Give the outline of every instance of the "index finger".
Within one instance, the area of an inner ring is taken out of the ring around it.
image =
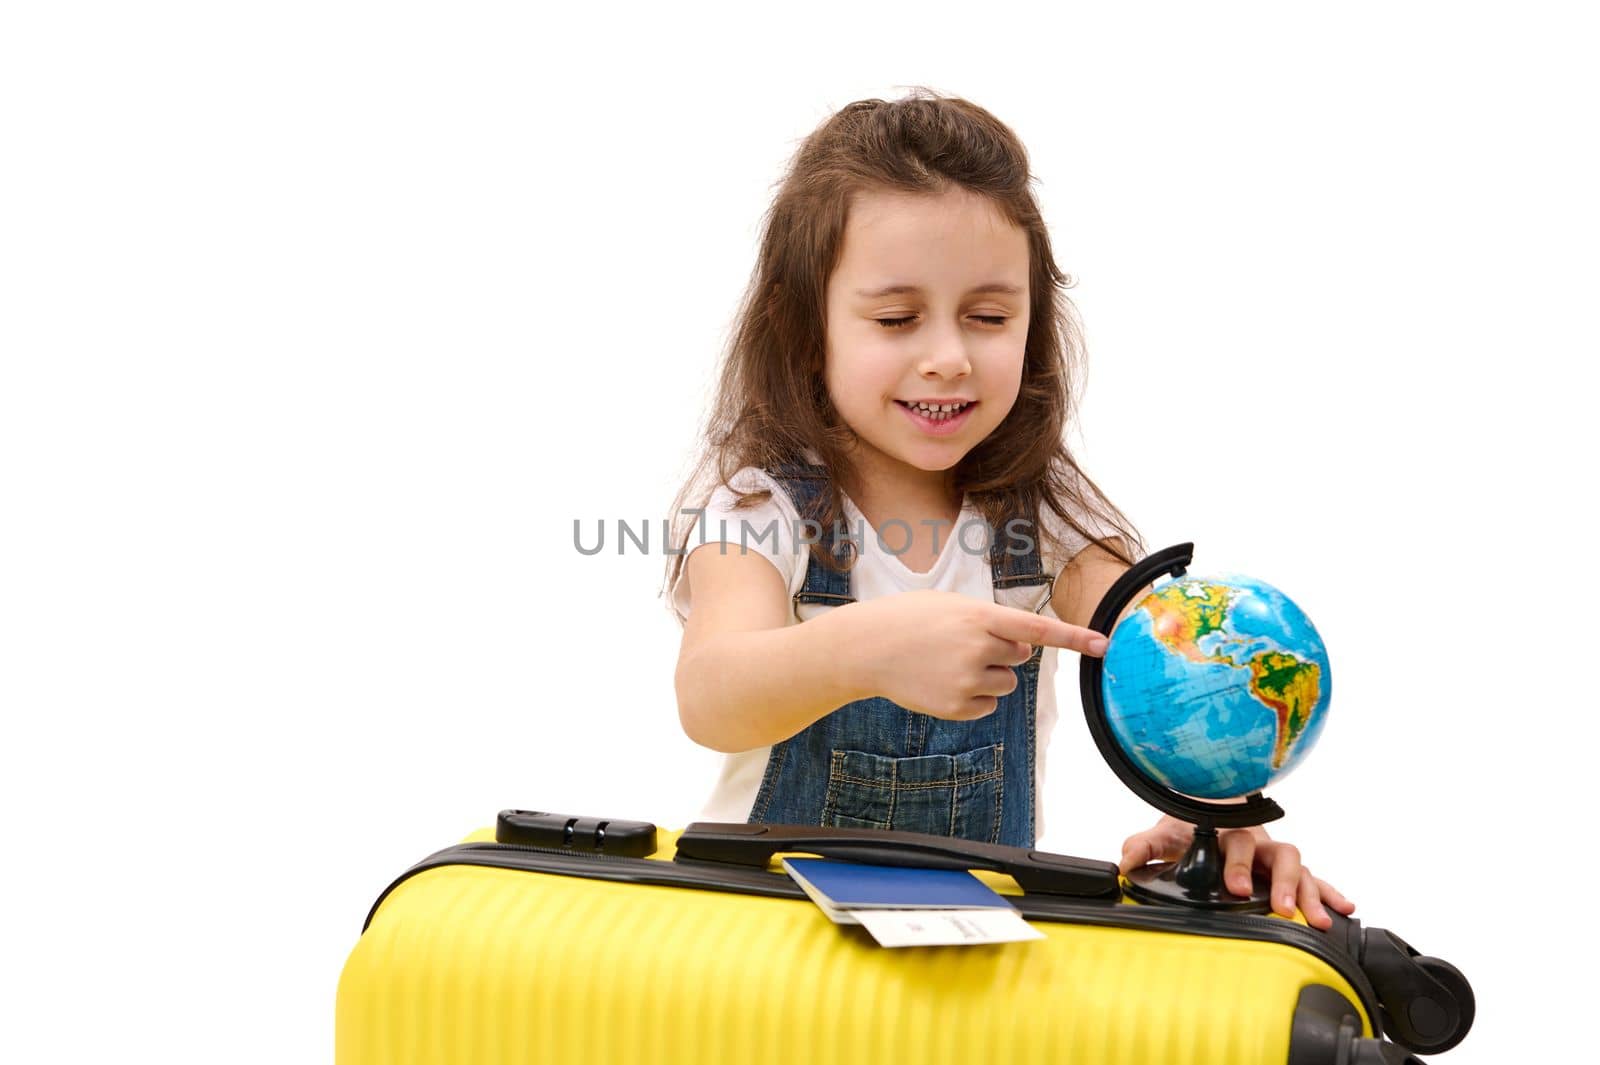
[[[990,633],[1001,638],[1023,641],[1032,645],[1051,646],[1073,650],[1096,657],[1103,655],[1107,642],[1107,638],[1092,630],[1020,609],[993,604],[987,627]]]

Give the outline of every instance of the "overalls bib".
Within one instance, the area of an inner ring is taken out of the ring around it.
[[[1013,667],[1019,682],[992,713],[973,721],[951,721],[911,711],[880,695],[847,703],[788,739],[774,744],[748,821],[755,822],[903,830],[1029,847],[1035,844],[1035,757],[1037,684],[1042,648],[1036,646],[1027,662]],[[1028,530],[1035,543],[1026,554],[1008,554],[1024,541],[991,534],[989,558],[996,602],[1031,611],[1048,599],[1054,578],[1042,571],[1035,530]],[[826,499],[827,471],[818,465],[789,464],[769,471],[789,494],[801,518],[817,519]],[[793,601],[833,607],[853,602],[850,571],[834,573],[807,553],[806,582]],[[819,534],[834,558],[846,562],[855,546],[828,527]]]

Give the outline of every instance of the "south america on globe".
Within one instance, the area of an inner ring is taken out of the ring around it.
[[[1171,790],[1200,799],[1234,798],[1255,792],[1282,778],[1304,759],[1324,727],[1332,687],[1329,664],[1321,638],[1301,609],[1275,587],[1248,576],[1178,577],[1156,587],[1114,629],[1103,658],[1102,687],[1107,723],[1118,746],[1149,776]]]

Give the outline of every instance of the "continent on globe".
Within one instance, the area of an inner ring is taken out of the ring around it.
[[[1163,643],[1192,662],[1203,662],[1212,660],[1197,647],[1198,639],[1207,634],[1221,631],[1226,618],[1229,596],[1227,587],[1193,582],[1194,588],[1186,588],[1173,581],[1153,593],[1140,604],[1140,609],[1148,610],[1152,618],[1152,628]]]
[[[1276,712],[1277,728],[1271,767],[1280,770],[1293,744],[1303,731],[1320,693],[1320,668],[1313,662],[1306,662],[1285,651],[1260,651],[1243,662],[1236,660],[1238,643],[1220,643],[1208,654],[1198,644],[1206,636],[1224,633],[1232,601],[1242,590],[1203,581],[1175,581],[1152,593],[1140,606],[1151,613],[1153,633],[1175,652],[1196,663],[1217,663],[1250,670],[1250,693]]]
[[[1278,731],[1272,764],[1274,769],[1280,769],[1291,747],[1302,733],[1320,694],[1320,670],[1316,663],[1302,661],[1290,653],[1264,652],[1250,660],[1251,678],[1250,691],[1275,710],[1278,720]]]

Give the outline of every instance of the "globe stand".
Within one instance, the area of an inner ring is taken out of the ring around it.
[[[1193,842],[1179,861],[1148,865],[1127,874],[1128,894],[1139,901],[1239,912],[1268,912],[1270,908],[1270,879],[1255,873],[1250,896],[1236,896],[1224,887],[1223,858],[1217,828],[1251,827],[1283,817],[1282,808],[1257,792],[1236,803],[1208,802],[1180,794],[1147,775],[1125,752],[1112,734],[1106,715],[1102,686],[1103,659],[1085,654],[1080,660],[1080,690],[1090,732],[1107,763],[1128,788],[1164,813],[1195,825]],[[1182,576],[1193,557],[1193,543],[1183,543],[1160,551],[1138,562],[1111,586],[1097,607],[1089,627],[1108,637],[1125,607],[1139,591],[1162,575]]]
[[[1263,913],[1270,911],[1270,878],[1253,874],[1253,890],[1250,896],[1237,896],[1224,887],[1223,857],[1216,828],[1206,825],[1197,825],[1193,841],[1181,860],[1144,866],[1127,874],[1127,894],[1141,902],[1176,904],[1228,911]]]

